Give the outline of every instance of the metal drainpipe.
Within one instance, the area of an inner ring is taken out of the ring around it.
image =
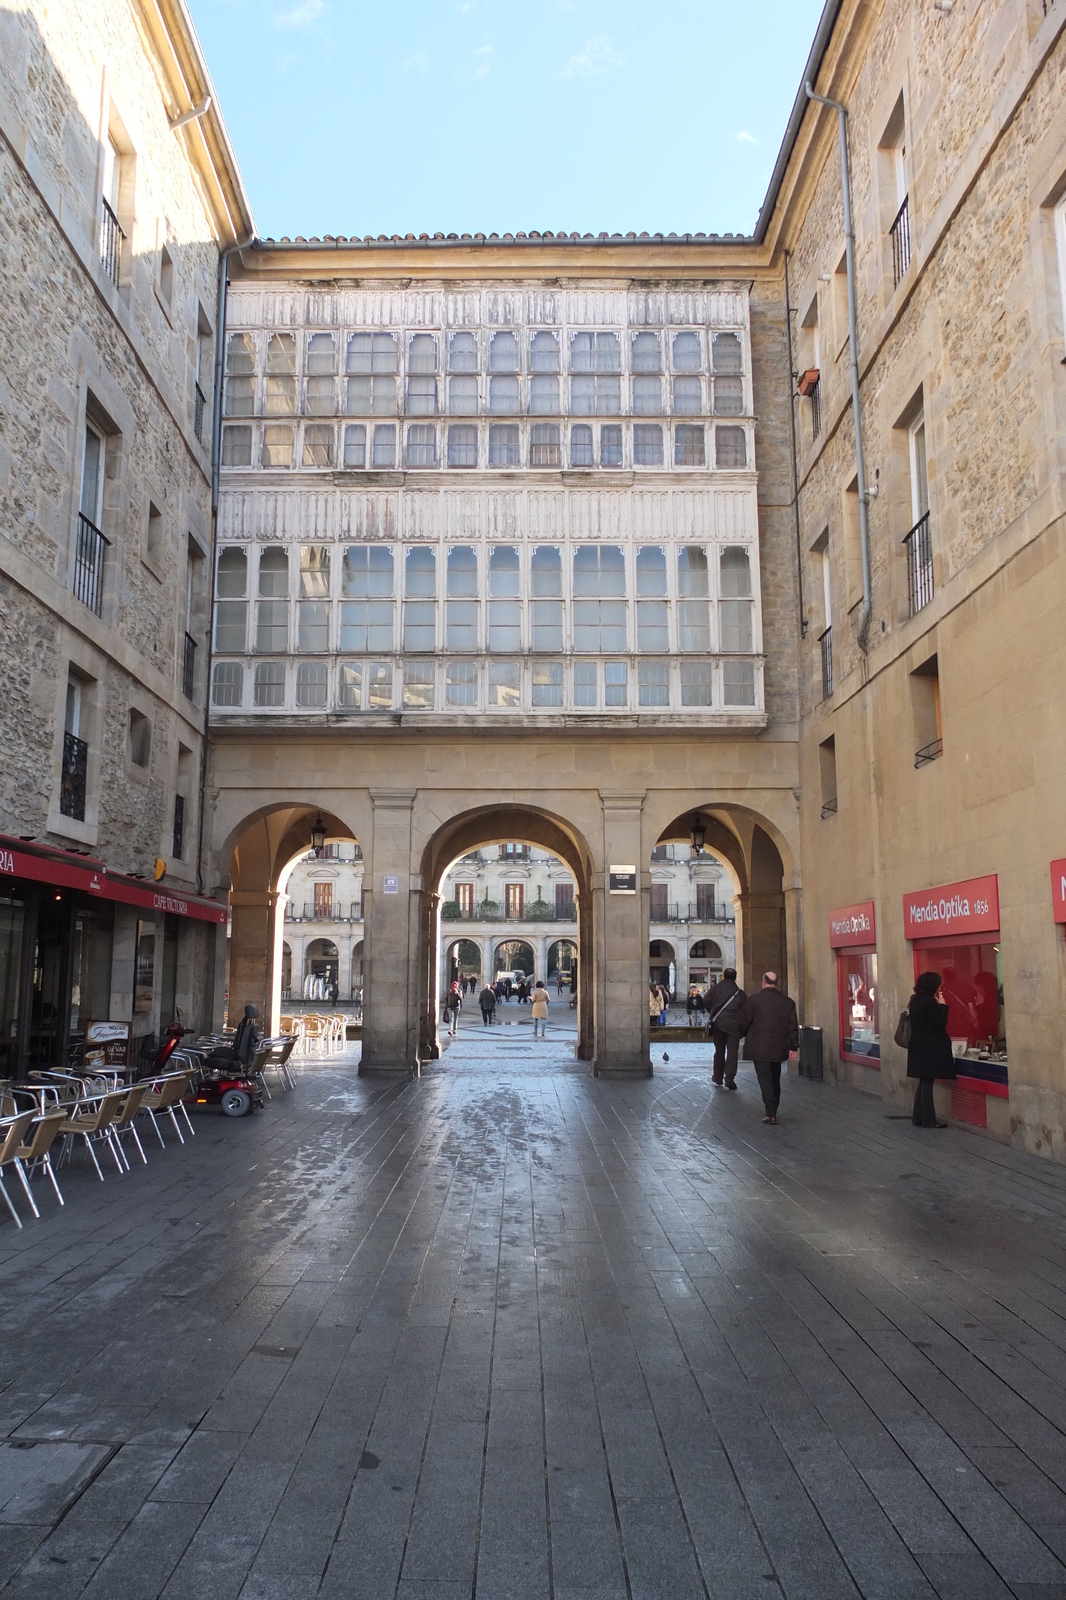
[[[856,296],[854,261],[854,230],[852,217],[847,132],[847,109],[842,103],[816,93],[809,81],[804,88],[809,99],[836,110],[838,115],[846,253],[846,267],[851,385],[857,469],[863,596],[863,607],[856,639],[864,655],[868,652],[868,635],[872,612],[871,573],[867,493],[861,423]]]
[[[234,254],[248,247],[255,240],[253,234],[247,241],[230,246],[220,254],[218,290],[216,300],[216,345],[213,381],[213,402],[211,456],[211,533],[209,555],[211,570],[205,653],[205,701],[201,745],[198,820],[197,871],[198,892],[205,893],[203,850],[205,819],[206,782],[213,637],[213,621],[216,585],[216,557],[223,373],[228,260]]]

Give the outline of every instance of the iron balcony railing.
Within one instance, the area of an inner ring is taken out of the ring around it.
[[[838,813],[838,799],[834,797],[824,802],[821,808],[821,817],[823,820]]]
[[[84,514],[79,517],[73,588],[73,594],[99,616],[102,612],[104,585],[105,553],[111,542]]]
[[[448,921],[473,922],[478,921],[540,923],[573,922],[577,921],[577,907],[574,901],[563,907],[550,901],[532,901],[525,905],[522,911],[508,910],[502,902],[484,901],[470,909],[454,900],[444,900],[441,907],[442,919]]]
[[[197,382],[194,387],[194,413],[193,424],[195,437],[202,443],[206,403],[206,397]]]
[[[893,257],[893,271],[894,287],[898,286],[907,270],[911,259],[911,243],[909,213],[909,196],[905,196],[890,229]]]
[[[934,578],[930,528],[930,515],[928,511],[906,535],[903,540],[907,558],[909,610],[913,616],[930,603],[934,595]]]
[[[85,817],[88,743],[72,733],[65,733],[64,738],[60,801],[60,810],[63,815],[82,822]]]
[[[822,698],[827,699],[833,695],[833,672],[832,629],[830,625],[823,633],[818,640],[820,646],[822,678]]]
[[[670,922],[675,923],[712,923],[719,924],[735,922],[735,913],[733,909],[714,902],[701,908],[698,903],[669,903],[664,907],[653,902],[650,908],[650,921],[656,923]]]
[[[117,217],[106,199],[102,199],[102,208],[100,232],[100,257],[103,268],[115,286],[119,288],[120,278],[122,246],[125,236]]]
[[[943,752],[943,740],[938,738],[920,749],[915,754],[914,766],[918,769],[940,757]]]
[[[195,697],[195,664],[197,648],[197,642],[187,631],[184,636],[182,671],[182,688],[184,696],[192,702]]]

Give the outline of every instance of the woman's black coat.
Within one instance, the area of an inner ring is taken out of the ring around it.
[[[911,1037],[908,1049],[907,1076],[924,1080],[955,1079],[956,1073],[950,1037],[947,1032],[948,1006],[937,1002],[933,997],[913,994],[908,1004],[911,1024]]]

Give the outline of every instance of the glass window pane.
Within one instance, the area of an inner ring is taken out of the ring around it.
[[[433,548],[415,546],[407,550],[405,560],[405,595],[409,598],[423,598],[436,596],[436,554]]]
[[[403,649],[409,652],[426,652],[435,650],[435,630],[436,608],[434,601],[407,601],[404,606],[404,630]]]
[[[341,650],[361,653],[384,652],[393,650],[394,606],[391,600],[344,601],[341,606],[340,633],[340,646]]]
[[[393,671],[390,663],[370,663],[367,669],[367,707],[371,710],[391,710],[393,695]]]
[[[285,665],[280,663],[261,663],[256,666],[254,677],[254,705],[265,707],[279,707],[284,703],[285,681]]]
[[[519,429],[513,425],[493,425],[489,431],[489,465],[500,467],[516,467],[520,465],[520,452]]]
[[[226,547],[220,553],[218,558],[216,592],[218,598],[229,599],[243,597],[247,590],[247,553],[239,547]]]
[[[277,598],[286,596],[288,592],[288,554],[285,549],[270,547],[261,552],[259,564],[258,591],[260,596]]]
[[[574,706],[581,708],[595,708],[598,704],[598,664],[594,662],[576,662],[573,668],[574,694]]]
[[[478,415],[478,377],[459,376],[449,379],[448,396],[448,408],[451,413],[457,415]]]
[[[271,338],[267,339],[267,373],[296,373],[296,333],[272,333]]]
[[[556,424],[535,424],[531,430],[530,466],[535,467],[558,467],[561,463],[560,431]]]
[[[682,372],[700,371],[702,365],[700,339],[696,332],[678,332],[673,338],[673,366],[675,371]]]
[[[336,370],[336,359],[333,333],[327,332],[312,333],[308,338],[306,371],[308,375],[333,375]]]
[[[472,662],[453,662],[448,665],[446,673],[446,701],[449,706],[470,707],[477,705],[477,664]]]
[[[712,668],[709,662],[681,662],[681,702],[683,706],[711,706],[713,702],[712,691]]]
[[[390,469],[395,466],[396,450],[396,429],[394,425],[377,425],[374,430],[373,443],[373,467]]]
[[[532,594],[539,597],[562,596],[562,572],[560,547],[548,546],[539,546],[534,549],[531,562]]]
[[[628,700],[628,670],[626,662],[622,661],[609,662],[604,663],[604,696],[605,706],[609,708],[626,707]]]
[[[678,414],[700,414],[703,408],[702,395],[702,380],[698,377],[678,377],[673,380],[673,411]]]
[[[632,339],[632,370],[636,373],[658,373],[662,371],[660,343],[658,335],[652,332],[639,332]]]
[[[250,427],[238,426],[227,426],[222,429],[222,465],[233,467],[251,466],[252,431]]]
[[[478,602],[469,600],[449,600],[446,604],[446,646],[449,650],[460,651],[470,651],[478,649]]]
[[[347,367],[348,372],[383,373],[396,373],[398,364],[398,353],[396,339],[391,333],[354,333],[348,340]]]
[[[519,412],[519,381],[517,377],[506,377],[494,376],[489,379],[489,413],[512,415]]]
[[[390,597],[393,592],[394,571],[392,547],[383,545],[358,545],[345,548],[342,564],[342,595],[346,598],[371,598]]]
[[[647,597],[665,597],[667,593],[666,552],[660,547],[640,547],[636,555],[636,579],[638,596]]]
[[[721,651],[749,652],[753,648],[752,611],[752,602],[743,600],[722,600],[720,604]]]
[[[243,698],[243,666],[237,662],[216,662],[213,669],[212,682],[212,703],[216,706],[232,707],[241,705]]]
[[[491,600],[489,611],[489,648],[494,651],[505,652],[518,652],[521,648],[521,603],[516,600]]]
[[[723,597],[746,597],[751,595],[751,585],[750,562],[748,553],[743,547],[729,547],[722,551],[720,569],[720,592]]]
[[[408,348],[408,373],[413,374],[431,374],[437,371],[437,350],[435,337],[431,334],[419,333],[411,337]]]
[[[329,647],[329,602],[320,600],[299,601],[297,606],[298,620],[298,650],[302,652],[319,653],[327,651]]]
[[[716,415],[729,416],[741,416],[744,411],[744,392],[743,379],[739,377],[724,377],[714,379],[714,410]]]
[[[562,649],[562,601],[534,600],[531,605],[532,647],[533,651],[557,651]]]
[[[596,415],[618,415],[621,411],[621,378],[597,376],[596,381],[595,411]]]
[[[254,378],[248,377],[227,378],[225,389],[225,400],[224,411],[226,415],[240,417],[254,415]]]
[[[571,467],[590,467],[594,466],[593,441],[593,431],[590,425],[578,424],[571,427],[570,442]]]
[[[255,370],[255,347],[251,334],[233,334],[228,338],[226,368],[228,374],[253,374]]]
[[[357,662],[340,663],[338,683],[338,702],[341,707],[359,709],[361,703],[362,665]]]
[[[451,425],[448,430],[448,467],[476,467],[478,463],[478,431],[474,425]]]
[[[218,601],[215,610],[215,649],[224,652],[243,652],[246,647],[247,617],[247,601]]]
[[[633,376],[633,413],[640,415],[658,415],[662,413],[662,387],[660,378],[647,376]]]
[[[740,337],[734,333],[722,333],[714,336],[712,350],[713,369],[715,373],[740,373],[743,369],[742,347]]]
[[[663,464],[663,435],[661,426],[649,424],[636,424],[634,428],[634,466],[654,466]]]
[[[740,427],[719,426],[715,429],[716,451],[716,464],[718,468],[735,470],[745,468],[747,464],[745,430]]]
[[[477,373],[479,364],[478,359],[478,348],[476,335],[471,332],[459,332],[452,335],[449,344],[449,371],[453,373]]]
[[[678,610],[679,620],[679,645],[682,652],[708,652],[711,647],[710,614],[709,602],[702,599],[679,600]]]
[[[727,661],[722,663],[723,681],[723,703],[727,706],[755,706],[755,690],[754,663],[747,661]]]
[[[519,346],[516,334],[510,331],[501,331],[492,336],[489,349],[489,364],[490,372],[499,373],[517,373],[519,369]]]
[[[596,410],[596,395],[595,378],[591,376],[573,376],[571,380],[571,388],[570,411],[577,415],[594,415]]]
[[[256,610],[256,651],[263,653],[285,653],[288,643],[288,601],[281,599],[259,600]]]
[[[332,467],[334,455],[334,430],[331,425],[315,424],[307,424],[304,430],[303,467]]]
[[[621,426],[615,425],[604,425],[600,430],[600,463],[602,467],[621,467],[623,463],[623,434]]]
[[[707,552],[702,546],[682,547],[678,553],[678,594],[682,597],[704,597],[710,594],[709,567]]]
[[[414,375],[409,377],[407,388],[407,411],[413,415],[435,415],[437,411],[437,381],[435,377]]]
[[[323,707],[327,704],[328,667],[325,662],[306,662],[299,664],[297,673],[296,700],[298,706],[307,707]]]
[[[669,650],[668,606],[665,600],[640,600],[637,604],[637,649],[642,653],[661,653]]]
[[[489,564],[489,594],[496,598],[518,598],[520,594],[520,571],[519,554],[517,548],[512,546],[493,546],[490,551]]]
[[[452,548],[447,554],[447,593],[449,597],[458,598],[477,597],[477,559],[474,547],[462,545]]]
[[[425,425],[412,425],[407,429],[406,444],[406,466],[411,467],[432,467],[436,465],[436,431],[434,427]]]
[[[300,581],[299,594],[301,599],[328,598],[330,591],[330,570],[331,552],[329,546],[302,546],[300,553]]]
[[[534,333],[531,346],[530,366],[533,373],[558,373],[560,364],[560,354],[558,336],[552,331],[542,330]]]
[[[435,693],[435,667],[433,663],[407,662],[403,668],[403,706],[407,709],[431,711],[434,707]]]
[[[530,381],[530,410],[532,414],[549,415],[557,415],[560,411],[558,378],[550,376],[533,376]]]
[[[600,373],[616,373],[621,371],[621,348],[618,335],[612,332],[603,332],[595,334],[595,370]]]
[[[675,430],[675,450],[674,455],[675,465],[686,466],[704,466],[706,463],[704,430],[702,426],[688,425],[678,425]]]
[[[305,407],[306,413],[312,415],[331,415],[335,410],[335,384],[331,377],[312,377],[306,379]]]
[[[290,425],[269,424],[264,427],[261,454],[261,466],[269,468],[291,468],[293,460],[294,428]]]
[[[489,663],[489,707],[518,709],[521,703],[520,688],[520,666],[518,662],[503,662],[495,661]]]
[[[349,469],[364,468],[366,464],[366,427],[360,424],[345,426],[344,435],[344,466]]]
[[[293,415],[296,411],[296,377],[267,376],[265,383],[264,408],[267,415]]]
[[[563,699],[563,667],[561,662],[534,662],[532,669],[532,703],[534,707],[561,707]]]
[[[641,707],[669,706],[669,664],[665,661],[640,661],[638,665],[638,698]]]

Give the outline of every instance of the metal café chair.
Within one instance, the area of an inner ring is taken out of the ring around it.
[[[64,1140],[64,1158],[69,1159],[74,1139],[79,1137],[83,1140],[99,1178],[103,1182],[103,1175],[93,1147],[95,1143],[106,1142],[115,1160],[119,1174],[123,1176],[127,1168],[112,1125],[125,1096],[124,1091],[113,1091],[102,1095],[84,1097],[65,1118],[59,1133]]]
[[[131,1136],[137,1148],[143,1164],[147,1165],[145,1153],[135,1126],[135,1120],[148,1089],[148,1084],[143,1082],[126,1088],[123,1092],[123,1100],[112,1124],[119,1149],[128,1171],[131,1167],[122,1145],[122,1138],[127,1135]]]
[[[39,1166],[47,1175],[52,1185],[58,1204],[62,1207],[65,1203],[57,1181],[51,1157],[51,1147],[66,1119],[65,1113],[61,1111],[52,1111],[36,1118],[29,1130],[26,1141],[16,1152],[17,1160],[24,1169],[28,1169],[28,1176],[32,1178],[35,1168]]]
[[[36,1117],[36,1112],[31,1109],[0,1121],[0,1192],[15,1223],[20,1229],[24,1226],[3,1182],[3,1169],[8,1166],[13,1166],[21,1182],[34,1215],[39,1217],[26,1174],[18,1157],[18,1152],[23,1143],[27,1131]]]
[[[182,1070],[169,1073],[148,1082],[138,1111],[139,1115],[146,1116],[151,1124],[161,1147],[165,1148],[165,1142],[159,1124],[159,1119],[164,1116],[169,1117],[180,1143],[184,1145],[185,1141],[175,1108],[180,1108],[187,1124],[189,1119],[181,1100],[195,1074],[195,1067]]]

